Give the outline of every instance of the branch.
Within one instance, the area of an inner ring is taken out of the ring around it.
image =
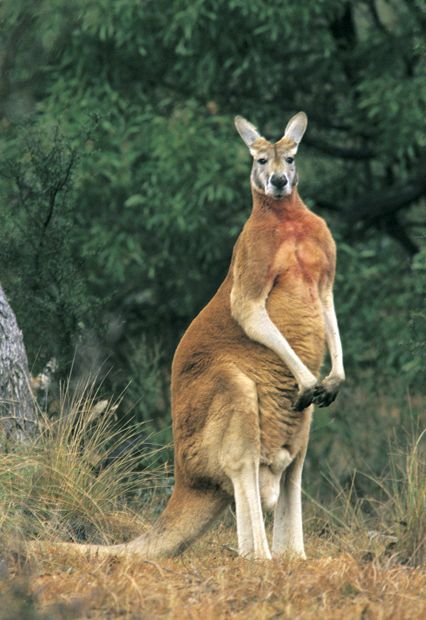
[[[66,169],[63,175],[49,191],[49,208],[45,219],[43,223],[37,251],[34,260],[37,270],[40,260],[41,252],[43,247],[47,229],[53,216],[54,211],[58,194],[66,187],[70,178],[72,170],[75,164],[77,157],[77,153],[75,149],[72,148]]]
[[[385,220],[385,225],[386,229],[389,235],[398,241],[407,252],[411,256],[415,255],[420,249],[418,245],[411,238],[404,227],[400,222],[397,214],[393,214]]]
[[[353,223],[361,221],[367,226],[374,224],[377,220],[395,213],[410,204],[418,200],[426,195],[426,176],[419,176],[407,181],[404,185],[398,185],[376,192],[367,192],[353,203],[350,207],[345,208],[349,223]]]
[[[381,20],[376,6],[376,1],[374,0],[367,0],[367,4],[371,15],[374,22],[377,27],[378,30],[387,36],[391,35],[384,25]]]
[[[414,175],[403,184],[395,184],[385,189],[368,191],[354,200],[352,204],[340,205],[326,199],[320,199],[316,200],[316,205],[326,210],[344,213],[345,217],[349,224],[354,224],[361,221],[367,226],[372,225],[378,220],[396,213],[403,208],[412,203],[426,196],[426,177],[422,172],[425,166],[426,158],[424,157],[419,160],[418,168],[419,172]]]
[[[415,17],[415,18],[418,22],[423,28],[426,28],[426,16],[424,10],[418,6],[416,0],[405,0],[405,4],[410,8],[410,10]]]
[[[316,201],[316,205],[322,209],[341,213],[350,229],[357,223],[361,223],[364,230],[374,226],[384,227],[391,236],[398,240],[411,256],[419,251],[419,247],[410,237],[398,218],[398,212],[402,209],[426,196],[426,176],[421,172],[424,170],[425,158],[421,158],[418,167],[419,172],[403,184],[395,184],[386,189],[367,192],[359,197],[351,204],[339,205],[327,200],[320,199]]]
[[[328,155],[343,159],[349,159],[362,161],[372,159],[375,155],[373,151],[369,149],[359,149],[343,147],[338,145],[328,143],[320,138],[316,138],[311,136],[305,136],[304,143]]]
[[[316,199],[315,201],[315,205],[321,209],[332,212],[342,213],[344,210],[340,207],[334,203],[325,199]]]

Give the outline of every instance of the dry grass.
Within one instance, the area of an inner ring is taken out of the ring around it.
[[[133,437],[114,424],[114,407],[109,403],[100,404],[93,389],[86,389],[73,396],[63,395],[59,417],[54,420],[45,419],[42,434],[32,443],[0,457],[0,620],[34,620],[68,618],[194,619],[213,620],[224,618],[269,620],[281,618],[314,619],[418,619],[426,617],[426,572],[424,568],[426,540],[426,466],[424,452],[425,434],[421,434],[401,453],[390,448],[389,471],[382,478],[373,480],[374,497],[357,497],[355,488],[344,488],[334,479],[334,500],[326,506],[305,497],[308,561],[286,558],[269,562],[250,562],[235,556],[236,532],[233,514],[229,511],[221,525],[178,559],[152,561],[126,558],[103,560],[80,557],[58,547],[28,549],[24,541],[40,537],[47,540],[78,538],[92,542],[121,541],[143,531],[149,509],[145,504],[139,516],[126,502],[137,490],[145,492],[153,485],[162,485],[158,473],[150,469],[140,472],[134,471],[140,455],[122,447]]]
[[[144,526],[144,521],[129,506],[127,501],[130,496],[137,497],[139,506],[141,496],[150,496],[153,489],[160,489],[164,477],[162,471],[156,468],[140,469],[141,454],[133,440],[136,433],[134,428],[124,428],[115,417],[116,404],[100,398],[94,382],[77,388],[70,394],[67,385],[61,395],[59,413],[51,419],[40,411],[40,432],[35,439],[6,452],[0,451],[0,535],[2,540],[11,537],[32,537],[72,539],[88,539],[94,542],[103,543],[132,536]],[[155,456],[151,450],[151,463]]]
[[[31,559],[29,573],[26,578],[27,590],[33,595],[34,607],[51,618],[201,618],[205,620],[225,618],[270,620],[274,618],[333,619],[421,619],[426,615],[426,571],[395,563],[391,558],[373,559],[362,539],[358,541],[358,551],[356,556],[341,552],[338,541],[316,536],[307,537],[307,551],[311,559],[304,561],[289,558],[270,562],[250,562],[235,556],[230,547],[235,541],[235,531],[222,525],[180,558],[172,560],[144,561],[128,559],[101,560],[80,558],[57,549],[50,555]],[[23,617],[34,618],[38,616],[23,615],[16,600],[10,593],[10,585],[14,580],[9,578],[0,583],[4,602],[9,591],[9,607],[14,600],[19,614],[8,617],[3,604],[0,619]],[[22,573],[16,560],[9,567],[10,575]],[[23,602],[28,608],[28,596]],[[351,543],[356,548],[356,540]]]

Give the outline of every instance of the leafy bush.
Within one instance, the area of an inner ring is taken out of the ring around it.
[[[0,170],[1,179],[0,190],[3,214],[2,241],[0,245],[0,261],[8,267],[3,276],[5,287],[12,292],[14,308],[24,329],[26,343],[33,362],[38,356],[37,365],[42,368],[52,356],[59,356],[61,360],[69,360],[73,353],[78,336],[84,326],[93,323],[94,310],[99,304],[88,290],[86,265],[81,250],[82,224],[75,209],[76,196],[74,179],[79,165],[79,150],[62,135],[57,125],[28,123],[9,130],[9,137],[3,148]]]

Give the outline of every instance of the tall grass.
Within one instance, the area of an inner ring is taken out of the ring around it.
[[[150,449],[149,456],[137,440],[142,428],[122,427],[116,417],[117,404],[101,398],[94,381],[71,390],[69,384],[61,391],[58,414],[52,419],[40,411],[40,433],[36,438],[5,453],[0,452],[0,536],[4,542],[19,537],[42,536],[106,542],[126,539],[143,529],[144,523],[129,506],[132,497],[138,496],[138,502],[152,496],[152,491],[162,484],[162,472],[154,466],[140,469],[141,456],[155,463],[155,449]]]
[[[404,450],[400,449],[390,453],[390,469],[389,474],[385,480],[381,482],[380,486],[387,499],[385,503],[385,518],[394,530],[396,536],[398,553],[402,560],[412,565],[421,565],[426,563],[426,429]]]
[[[307,494],[311,511],[311,523],[315,532],[331,537],[341,549],[351,553],[354,557],[384,559],[414,566],[426,565],[426,429],[414,436],[403,448],[394,439],[389,445],[387,456],[388,464],[386,469],[380,477],[354,470],[349,484],[344,486],[338,476],[331,470],[326,477],[327,484],[331,488],[330,499],[326,504]],[[362,478],[367,479],[368,485],[357,483]],[[370,492],[364,492],[367,485]]]

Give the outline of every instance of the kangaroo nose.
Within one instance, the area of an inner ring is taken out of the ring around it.
[[[278,189],[281,189],[285,187],[288,182],[287,176],[283,175],[277,175],[273,174],[270,181],[272,185]]]

